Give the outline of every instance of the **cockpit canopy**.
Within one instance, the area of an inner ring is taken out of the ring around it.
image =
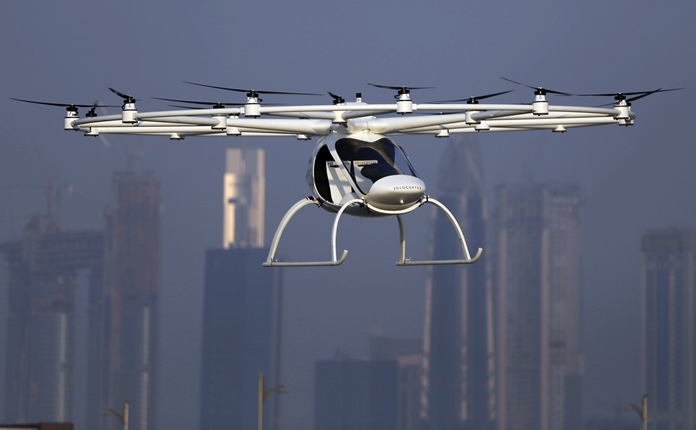
[[[385,177],[395,175],[404,175],[418,177],[402,148],[390,139],[383,137],[373,141],[363,140],[350,137],[344,137],[335,141],[332,148],[327,145],[322,145],[315,155],[311,172],[313,179],[312,184],[318,196],[330,203],[337,204],[348,194],[367,195],[375,182]]]

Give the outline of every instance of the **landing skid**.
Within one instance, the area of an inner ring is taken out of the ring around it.
[[[465,258],[456,260],[432,260],[416,261],[406,258],[406,244],[405,233],[401,216],[397,214],[400,234],[400,260],[396,263],[398,266],[421,265],[437,265],[460,264],[470,264],[474,263],[482,256],[483,249],[479,247],[476,255],[472,258],[469,252],[462,230],[454,217],[448,209],[440,202],[430,197],[426,197],[426,203],[431,203],[442,211],[449,219],[456,231]]]
[[[321,206],[320,202],[312,197],[306,197],[295,204],[288,210],[282,219],[274,235],[267,259],[262,265],[266,267],[291,267],[314,266],[338,266],[345,261],[348,251],[344,250],[340,258],[337,258],[337,251],[336,242],[338,225],[341,215],[351,206],[357,204],[364,204],[363,199],[352,199],[344,202],[336,214],[332,229],[331,260],[327,261],[303,262],[285,262],[277,261],[275,257],[280,240],[287,225],[295,214],[304,207],[311,204]],[[476,262],[481,256],[483,249],[479,248],[477,253],[472,259],[467,246],[462,231],[453,215],[442,203],[432,198],[426,197],[423,202],[432,204],[444,212],[454,227],[458,236],[465,258],[457,260],[436,260],[414,261],[406,258],[406,243],[404,227],[400,214],[395,214],[398,220],[400,235],[400,261],[396,262],[397,266],[424,265],[469,264]]]
[[[299,210],[308,205],[314,204],[319,207],[321,203],[313,197],[306,197],[295,204],[288,210],[282,219],[274,235],[267,259],[262,265],[266,267],[328,266],[336,266],[341,264],[345,261],[348,251],[344,250],[340,259],[337,258],[336,245],[337,228],[340,217],[347,208],[352,204],[362,202],[362,200],[356,199],[345,202],[337,213],[334,222],[332,234],[332,260],[328,261],[310,262],[280,262],[275,259],[278,245],[285,228],[291,219]]]

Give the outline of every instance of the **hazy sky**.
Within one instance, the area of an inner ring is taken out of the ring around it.
[[[62,130],[64,109],[13,102],[9,97],[60,102],[121,104],[108,86],[145,100],[138,109],[155,110],[165,106],[149,97],[243,100],[242,95],[186,85],[183,80],[223,86],[340,94],[349,99],[359,90],[367,102],[393,101],[391,92],[369,87],[365,83],[437,87],[412,93],[415,102],[457,98],[515,89],[500,101],[531,102],[532,92],[500,80],[499,76],[566,92],[637,91],[686,86],[683,91],[652,95],[635,103],[636,126],[577,129],[563,135],[537,132],[480,135],[486,186],[521,181],[531,167],[539,180],[579,182],[586,194],[585,291],[586,413],[610,414],[599,404],[640,399],[639,319],[640,234],[646,228],[695,225],[696,156],[689,113],[696,67],[696,5],[686,1],[496,1],[296,1],[292,2],[88,1],[39,2],[4,0],[0,16],[0,86],[0,242],[16,238],[27,215],[44,211],[43,186],[51,175],[73,190],[62,194],[61,218],[70,229],[102,228],[101,211],[110,204],[111,173],[127,167],[128,153],[140,151],[144,157],[134,162],[136,169],[151,169],[162,182],[164,211],[162,236],[160,429],[196,427],[204,250],[221,246],[222,186],[225,147],[242,143],[267,148],[267,241],[287,208],[309,193],[303,176],[314,143],[283,138],[254,140],[189,138],[175,143],[164,138],[124,137],[89,138]],[[421,268],[397,268],[398,230],[395,219],[370,220],[344,218],[339,234],[339,247],[349,249],[348,261],[339,268],[288,269],[286,286],[285,395],[285,430],[305,429],[311,426],[313,361],[328,358],[339,348],[359,357],[365,355],[368,333],[421,337],[425,271]],[[331,215],[308,208],[288,232],[283,252],[302,258],[328,258]],[[434,190],[436,171],[445,141],[427,137],[399,138],[423,178]],[[424,250],[428,214],[424,209],[406,217],[411,254]],[[612,100],[550,97],[551,103],[600,105]],[[326,99],[265,98],[277,102],[331,102]]]

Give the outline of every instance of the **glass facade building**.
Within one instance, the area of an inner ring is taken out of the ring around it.
[[[644,392],[648,395],[648,416],[650,428],[654,430],[684,430],[696,428],[696,231],[684,229],[649,230],[642,236],[642,356]]]
[[[526,184],[517,186],[500,186],[495,189],[495,202],[493,228],[494,239],[489,256],[493,261],[493,280],[495,300],[497,419],[497,429],[502,430],[580,430],[582,423],[582,394],[583,358],[581,333],[583,225],[583,197],[577,186],[561,184]]]

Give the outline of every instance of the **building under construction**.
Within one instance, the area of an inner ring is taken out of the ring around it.
[[[5,402],[5,421],[21,423],[45,421],[72,421],[74,357],[75,290],[79,271],[88,269],[90,294],[98,294],[102,283],[103,237],[102,231],[64,231],[49,214],[31,217],[25,226],[21,240],[2,244],[0,250],[4,254],[8,269],[8,300]]]
[[[92,306],[103,307],[103,335],[93,341],[99,345],[90,350],[100,355],[89,360],[100,364],[89,376],[90,392],[88,407],[88,428],[120,428],[121,424],[112,418],[104,416],[103,411],[112,408],[119,408],[127,400],[130,404],[130,430],[151,430],[155,428],[155,395],[158,334],[159,246],[160,216],[159,181],[151,176],[127,172],[115,174],[113,180],[113,207],[105,213],[106,226],[104,245],[104,301]]]
[[[113,207],[105,213],[105,231],[68,231],[58,225],[50,215],[35,216],[26,224],[21,239],[0,245],[0,251],[7,261],[9,302],[4,419],[8,422],[73,421],[76,343],[84,340],[75,338],[76,288],[83,288],[82,274],[87,273],[88,296],[86,349],[88,355],[80,360],[87,363],[87,369],[81,369],[87,382],[86,426],[92,429],[117,428],[121,423],[104,415],[105,410],[119,408],[127,400],[130,404],[130,429],[149,430],[154,428],[155,365],[157,357],[157,299],[159,280],[159,181],[150,176],[127,172],[113,175]]]

